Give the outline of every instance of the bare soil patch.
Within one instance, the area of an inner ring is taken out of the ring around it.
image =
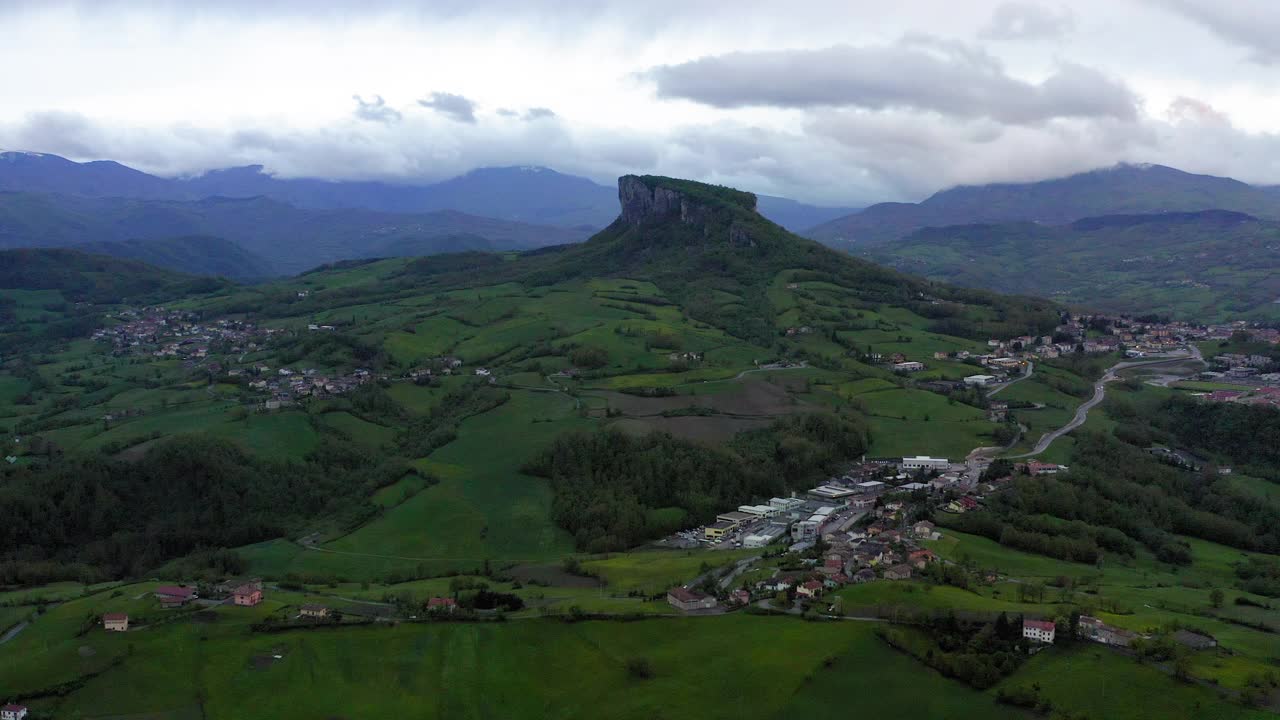
[[[779,380],[777,384],[757,379],[743,379],[735,390],[712,394],[683,395],[668,397],[647,398],[610,391],[595,393],[607,400],[611,408],[619,410],[627,417],[640,417],[659,416],[664,412],[692,407],[709,408],[717,412],[729,415],[756,417],[772,417],[804,411],[809,408],[806,403],[789,394],[787,382],[795,383],[795,379]],[[796,389],[803,389],[802,379]]]

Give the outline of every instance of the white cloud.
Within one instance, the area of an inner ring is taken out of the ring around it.
[[[459,122],[474,124],[476,120],[475,113],[476,103],[468,98],[461,95],[444,92],[432,92],[429,98],[418,100],[418,104],[424,107],[432,109],[444,116]]]
[[[1031,2],[1011,1],[1003,3],[996,8],[990,20],[980,33],[980,37],[990,40],[1003,41],[1042,40],[1064,37],[1074,29],[1075,21],[1074,16],[1068,8],[1053,9]]]
[[[256,162],[287,176],[431,181],[486,165],[538,164],[608,182],[626,172],[655,172],[737,185],[760,192],[834,204],[917,199],[950,184],[1040,178],[1125,160],[1156,162],[1258,182],[1280,183],[1280,102],[1274,99],[1274,68],[1254,62],[1279,57],[1280,6],[1254,0],[1212,4],[1178,0],[925,0],[888,4],[866,0],[815,0],[805,3],[582,0],[570,14],[548,0],[437,1],[367,0],[356,5],[338,0],[211,0],[195,9],[180,0],[0,1],[0,67],[23,69],[5,74],[0,116],[0,147],[49,151],[80,159],[109,158],[167,175]]]
[[[375,95],[372,100],[366,101],[359,95],[352,95],[353,100],[358,104],[354,112],[355,116],[360,119],[374,122],[387,123],[399,122],[403,115],[397,110],[389,106],[381,95]]]
[[[644,75],[654,81],[659,98],[688,100],[721,108],[764,106],[801,108],[824,107],[855,107],[874,110],[909,109],[967,118],[986,117],[1009,123],[1035,123],[1058,117],[1104,117],[1134,119],[1139,98],[1126,86],[1096,70],[1075,64],[1064,64],[1038,84],[1011,77],[998,59],[979,48],[926,36],[908,36],[891,45],[858,47],[845,45],[809,50],[738,52],[653,68]]]

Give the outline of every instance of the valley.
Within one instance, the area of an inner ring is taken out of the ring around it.
[[[1186,346],[1245,359],[1241,382],[1265,383],[1275,345],[1252,325],[1142,322],[1120,316],[1071,314],[1043,298],[1003,295],[916,278],[804,241],[758,216],[751,194],[668,178],[630,176],[621,181],[622,217],[586,242],[527,251],[347,261],[264,284],[239,285],[60,250],[0,254],[6,315],[0,334],[0,423],[10,459],[0,467],[0,507],[10,519],[0,546],[0,629],[21,628],[0,645],[0,696],[55,718],[383,717],[579,716],[650,717],[676,709],[709,717],[779,717],[831,708],[853,693],[863,710],[916,716],[1031,717],[1036,705],[1073,717],[1267,717],[1275,702],[1274,640],[1280,621],[1273,585],[1276,500],[1261,447],[1247,458],[1225,438],[1206,446],[1175,422],[1208,405],[1180,382],[1151,385],[1135,375],[1150,358],[1124,361],[1124,353],[1167,353]],[[970,622],[996,645],[972,648],[969,666],[1018,653],[987,678],[947,669],[949,622]],[[1146,451],[1161,442],[1238,466],[1233,476],[1172,468]],[[1120,650],[1075,635],[1082,614],[1146,638]],[[1022,618],[1058,623],[1059,640],[1027,658]],[[1110,367],[1119,375],[1075,431],[1055,436],[1086,404]],[[1186,627],[1212,635],[1219,648],[1190,652],[1170,639]],[[746,532],[783,524],[781,537],[749,548]],[[199,597],[165,608],[159,597],[179,583]],[[971,469],[962,461],[981,447],[1006,448]],[[1221,413],[1276,411],[1233,401],[1212,406]],[[128,614],[127,632],[106,631],[105,615]],[[62,268],[35,283],[32,263]],[[1132,687],[1151,695],[1151,706],[1133,706]],[[653,544],[684,532],[686,548]]]

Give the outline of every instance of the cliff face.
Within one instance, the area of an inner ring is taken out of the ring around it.
[[[677,215],[682,223],[692,225],[705,224],[714,212],[713,206],[716,202],[694,197],[675,188],[656,183],[650,183],[637,176],[625,176],[619,179],[619,197],[623,220],[630,225],[638,225],[646,221],[665,220]],[[735,192],[734,203],[748,210],[755,211],[755,195]]]

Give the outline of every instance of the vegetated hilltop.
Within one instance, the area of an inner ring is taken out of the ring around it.
[[[981,223],[985,224],[1021,221],[1060,225],[1091,216],[1224,209],[1280,220],[1280,192],[1276,188],[1254,186],[1228,178],[1191,174],[1166,166],[1122,164],[1112,167],[1034,183],[1010,183],[957,187],[939,192],[920,203],[882,203],[811,229],[806,235],[836,247],[870,246],[890,243],[922,228]]]
[[[274,274],[268,262],[233,242],[221,238],[202,236],[183,236],[145,240],[126,240],[115,242],[98,242],[75,246],[75,249],[88,253],[135,260],[158,267],[195,275],[218,276],[239,280],[249,280],[269,277]]]
[[[20,249],[0,251],[0,288],[12,290],[39,291],[43,290],[58,291],[67,301],[102,304],[126,302],[146,302],[161,298],[172,298],[213,291],[230,286],[226,281],[199,277],[159,268],[136,260],[99,255],[76,249]]]
[[[928,282],[840,253],[788,232],[757,213],[754,194],[688,181],[652,176],[625,176],[618,182],[622,213],[616,221],[585,243],[529,253],[513,264],[492,259],[455,257],[418,261],[405,272],[430,275],[447,284],[478,281],[477,266],[485,264],[493,282],[514,280],[534,284],[589,277],[630,277],[654,282],[693,319],[727,329],[732,335],[770,346],[777,338],[776,316],[786,308],[775,306],[768,293],[782,271],[792,271],[791,281],[825,282],[840,287],[850,310],[882,303],[901,306],[940,321],[941,333],[974,337],[1016,334],[1052,325],[1058,316],[1050,303],[1026,298],[1015,298]],[[836,325],[847,321],[834,306],[825,322]],[[967,313],[965,306],[985,307],[991,312]]]
[[[414,214],[399,214],[360,209],[302,209],[263,197],[239,199],[209,198],[193,202],[84,197],[45,194],[0,192],[0,247],[59,247],[126,240],[153,240],[184,236],[212,236],[229,240],[270,263],[272,274],[293,274],[330,261],[384,255],[384,247],[406,242],[431,242],[436,251],[458,251],[446,238],[463,234],[483,237],[498,249],[523,249],[580,241],[587,231],[526,224],[447,211]]]
[[[1242,318],[1275,319],[1280,313],[1280,223],[1225,210],[1134,215],[1115,215],[1082,219],[1059,227],[1028,222],[966,225],[920,229],[901,240],[865,252],[866,256],[909,272],[944,281],[1005,292],[1039,294],[1067,303],[1116,312],[1151,313],[1201,321]]]

